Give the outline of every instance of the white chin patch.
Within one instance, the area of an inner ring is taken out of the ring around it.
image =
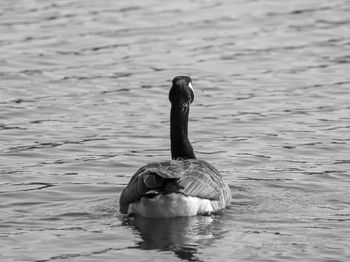
[[[187,85],[191,88],[191,89],[193,92],[194,95],[195,93],[195,92],[191,82]]]

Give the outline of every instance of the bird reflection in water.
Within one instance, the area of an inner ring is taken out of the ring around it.
[[[172,251],[178,258],[190,261],[202,261],[198,257],[198,248],[210,246],[215,240],[220,239],[224,236],[225,232],[222,225],[223,219],[222,213],[215,216],[196,216],[190,217],[164,218],[163,219],[157,218],[129,217],[126,223],[133,228],[140,236],[142,240],[138,244],[137,248],[145,250],[149,250]]]

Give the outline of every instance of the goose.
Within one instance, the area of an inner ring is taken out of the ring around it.
[[[188,124],[190,105],[194,100],[195,93],[192,84],[192,79],[188,76],[176,76],[172,81],[172,86],[169,93],[169,99],[171,103],[170,118],[171,160],[150,163],[140,168],[131,178],[128,184],[122,191],[119,202],[120,212],[132,216],[162,218],[204,215],[209,215],[217,212],[229,206],[231,201],[231,192],[228,184],[224,182],[221,174],[214,166],[203,160],[197,159],[194,152],[188,137]]]

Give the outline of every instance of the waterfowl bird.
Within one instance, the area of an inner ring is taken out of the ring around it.
[[[196,159],[194,152],[188,137],[188,122],[190,106],[194,99],[195,95],[191,78],[187,76],[178,76],[173,79],[171,89],[169,93],[169,99],[171,103],[170,122],[170,127],[171,149],[172,160],[151,163],[142,167],[132,176],[130,181],[120,196],[120,211],[126,214],[147,217],[170,217],[204,215],[208,215],[216,212],[228,206],[231,200],[231,193],[229,187],[224,181],[219,171],[213,166],[205,161]]]

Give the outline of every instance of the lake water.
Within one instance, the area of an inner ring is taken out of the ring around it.
[[[346,0],[246,1],[241,0],[119,1],[86,1],[2,0],[0,7],[0,261],[7,261],[262,261],[350,261],[350,2]],[[220,215],[160,220],[146,219],[128,219],[119,214],[118,199],[133,173],[141,166],[152,161],[169,159],[169,109],[168,93],[173,76],[191,75],[196,93],[190,116],[189,135],[198,158],[209,161],[219,169],[231,187],[233,199],[231,207]]]

